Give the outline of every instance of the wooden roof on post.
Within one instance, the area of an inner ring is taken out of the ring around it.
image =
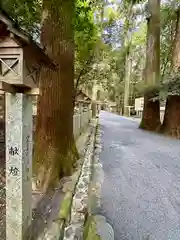
[[[55,65],[45,52],[45,49],[39,44],[35,42],[32,38],[32,37],[19,27],[15,21],[1,8],[0,9],[0,42],[6,38],[9,37],[13,39],[19,46],[23,48],[23,51],[25,59],[32,59],[32,63],[33,65],[34,63],[35,67],[40,67],[43,65],[42,64],[49,67],[53,69],[55,69]]]
[[[81,90],[80,89],[77,93],[76,97],[76,101],[80,102],[84,102],[83,101],[88,103],[91,102],[91,98]]]

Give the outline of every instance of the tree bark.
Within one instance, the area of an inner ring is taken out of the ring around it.
[[[164,120],[162,125],[161,130],[163,133],[171,136],[180,139],[180,96],[176,96],[175,95],[171,96],[168,96],[166,103],[165,113]]]
[[[172,61],[173,69],[174,71],[178,71],[179,68],[180,70],[180,6],[177,11],[176,25],[176,29],[173,49]]]
[[[159,100],[153,101],[152,100],[153,97],[157,96],[157,92],[153,90],[150,90],[151,89],[159,82],[160,78],[160,0],[149,0],[148,3],[148,8],[150,17],[148,18],[147,31],[147,42],[146,59],[146,63],[144,75],[145,84],[147,85],[149,90],[148,90],[145,94],[144,99],[144,104],[142,120],[140,124],[140,128],[151,131],[154,131],[159,130],[161,124],[160,121],[160,107]]]
[[[40,86],[42,94],[39,98],[37,109],[38,110],[36,130],[35,147],[33,167],[34,174],[37,178],[38,186],[43,192],[54,186],[60,178],[71,173],[78,156],[73,135],[73,107],[74,85],[74,33],[72,24],[75,10],[75,0],[55,0],[51,1],[47,0],[43,0],[42,26],[41,41],[48,53],[57,65],[57,70],[55,71],[42,67],[40,74]]]
[[[130,53],[128,53],[126,57],[126,63],[125,78],[125,84],[124,99],[124,116],[128,116],[128,117],[130,116],[129,105],[129,92],[130,84],[132,69],[132,59],[130,55]]]
[[[174,95],[170,95],[167,97],[166,104],[165,113],[163,123],[161,128],[161,132],[177,138],[180,138],[180,96]],[[175,36],[173,43],[172,66],[172,72],[176,73],[179,71],[180,65],[180,7],[177,11],[176,25]]]
[[[98,85],[96,84],[94,84],[92,94],[92,102],[91,106],[92,112],[92,116],[94,119],[97,115],[97,104],[96,100],[97,102],[97,97]]]
[[[92,116],[94,119],[97,115],[98,111],[98,105],[96,101],[97,101],[97,96],[98,84],[96,79],[95,78],[92,90],[92,102],[91,106],[92,112]],[[100,30],[101,40],[103,37],[103,25],[104,11],[105,3],[106,2],[102,1],[101,10],[100,8],[101,14],[100,26]],[[100,52],[99,43],[96,48],[96,53],[99,58],[100,56]]]
[[[125,24],[127,29],[125,35],[124,44],[126,45],[127,49],[126,57],[125,62],[125,76],[124,83],[125,81],[124,90],[124,103],[123,110],[124,108],[123,115],[126,116],[130,117],[129,106],[129,92],[131,76],[132,66],[132,55],[131,51],[132,39],[132,35],[133,17],[133,13],[132,9],[133,5],[132,2],[129,6],[126,22],[126,24]]]

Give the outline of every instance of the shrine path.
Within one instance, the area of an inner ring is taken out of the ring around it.
[[[104,181],[102,187],[102,193],[101,200],[102,206],[100,212],[107,217],[107,219],[114,228],[115,236],[115,240],[180,240],[180,141],[138,129],[138,122],[110,113],[102,111],[100,114],[100,125],[101,123],[103,149],[101,155],[100,160],[103,165],[104,175]]]

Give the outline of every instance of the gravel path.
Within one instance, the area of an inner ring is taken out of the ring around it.
[[[107,219],[113,227],[115,232],[115,240],[180,240],[180,141],[144,131],[138,129],[138,122],[131,120],[109,113],[102,111],[100,115],[100,122],[103,133],[102,139],[103,145],[103,150],[101,154],[101,160],[103,167],[105,177],[102,189],[102,206],[101,213],[107,217]]]

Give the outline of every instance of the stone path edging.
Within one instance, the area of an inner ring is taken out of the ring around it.
[[[94,127],[95,122],[92,120],[89,125],[85,140],[84,144],[83,142],[84,149],[78,148],[82,157],[79,161],[78,164],[79,166],[77,171],[73,173],[73,175],[69,177],[70,179],[63,185],[63,189],[62,190],[65,194],[65,195],[62,202],[61,201],[61,205],[58,216],[54,222],[52,223],[50,227],[45,230],[38,239],[39,240],[62,240],[64,237],[64,229],[70,219],[70,212],[72,204],[72,200],[75,193],[75,189],[82,171],[82,167],[84,162],[85,157],[87,154],[88,149],[89,145],[88,144],[91,140],[92,130]],[[78,145],[80,144],[79,142]]]
[[[69,240],[82,239],[84,223],[88,210],[89,184],[91,177],[92,158],[94,150],[95,133],[96,133],[97,120],[94,119],[94,121],[92,124],[91,132],[88,143],[88,146],[84,157],[84,161],[81,169],[81,173],[76,186],[75,193],[72,200],[71,212],[70,215],[69,223],[66,227],[64,233],[64,240]]]
[[[93,159],[92,164],[92,176],[90,185],[89,196],[89,203],[88,216],[85,224],[83,240],[114,240],[114,232],[112,226],[108,223],[106,222],[106,218],[103,216],[99,215],[95,215],[96,211],[96,209],[100,207],[101,190],[101,186],[103,182],[104,178],[104,175],[102,165],[99,160],[100,158],[100,154],[102,149],[101,138],[102,133],[98,124],[97,127],[95,141],[95,147]]]

